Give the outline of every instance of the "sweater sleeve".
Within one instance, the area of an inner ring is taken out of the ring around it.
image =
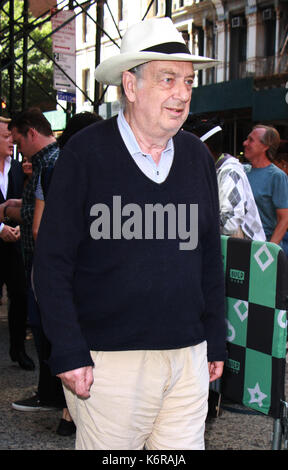
[[[50,365],[53,375],[70,370],[93,364],[88,347],[82,333],[78,320],[77,308],[73,296],[73,283],[74,269],[77,251],[85,229],[84,205],[86,182],[84,166],[81,162],[81,156],[75,155],[71,150],[66,149],[57,161],[49,190],[35,248],[34,265],[34,282],[36,297],[40,307],[44,330],[51,343],[51,352]]]
[[[208,175],[208,183],[210,191],[210,217],[209,230],[203,236],[202,242],[203,250],[203,264],[202,279],[203,293],[205,300],[205,311],[203,319],[207,341],[208,361],[222,361],[226,359],[226,332],[225,309],[225,292],[224,273],[221,248],[218,190],[215,168],[213,161],[209,159],[207,171]]]

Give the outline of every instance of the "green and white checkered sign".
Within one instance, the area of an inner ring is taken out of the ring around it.
[[[251,241],[244,240],[222,236],[222,251],[226,281],[226,307],[228,359],[226,361],[221,386],[223,396],[243,405],[276,418],[280,417],[284,392],[287,327],[288,269],[288,262],[286,256],[279,246],[272,243]]]

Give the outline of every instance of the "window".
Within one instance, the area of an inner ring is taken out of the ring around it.
[[[83,11],[82,16],[82,40],[83,42],[87,42],[88,28],[88,18],[85,11],[84,13]]]
[[[239,66],[241,63],[246,61],[247,55],[246,51],[247,45],[247,28],[246,19],[244,15],[236,16],[231,18],[230,43],[230,79],[236,79],[240,78],[240,68]]]
[[[83,70],[83,81],[82,88],[85,95],[83,93],[83,102],[87,101],[87,96],[91,97],[90,96],[90,69],[87,69]]]
[[[265,38],[264,45],[264,53],[265,57],[270,57],[275,55],[275,47],[276,25],[276,19],[275,10],[272,8],[266,8],[262,13],[263,20],[264,24],[264,32],[265,30],[264,37]]]
[[[123,20],[123,0],[118,0],[118,20],[121,21]]]
[[[184,7],[185,5],[185,1],[183,0],[174,0],[173,3],[173,11],[175,11],[179,9]]]
[[[159,9],[158,0],[154,0],[154,15],[157,16],[158,14]]]

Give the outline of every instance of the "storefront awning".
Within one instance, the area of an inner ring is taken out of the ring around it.
[[[245,78],[247,79],[236,80],[203,86],[193,89],[190,111],[193,114],[209,113],[247,108],[251,108],[253,122],[257,121],[288,120],[288,89],[282,86],[273,88],[257,90],[254,89],[254,78]]]
[[[190,109],[191,113],[196,114],[211,112],[217,112],[225,110],[251,107],[253,94],[253,77],[240,80],[234,80],[198,87],[193,89]]]
[[[283,88],[275,88],[264,90],[260,90],[253,93],[252,113],[252,117],[253,121],[261,121],[284,120],[288,120],[288,102],[286,102],[286,95],[288,95],[288,89],[281,87]]]

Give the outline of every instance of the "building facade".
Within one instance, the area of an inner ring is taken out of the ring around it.
[[[85,2],[83,14],[77,16],[76,36],[77,46],[77,82],[86,95],[77,90],[76,103],[76,111],[92,110],[95,95],[102,103],[98,111],[105,117],[116,114],[119,108],[119,92],[116,87],[96,88],[94,73],[96,62],[118,53],[121,39],[128,26],[151,16],[164,16],[169,12],[174,23],[182,33],[192,53],[216,58],[219,62],[216,67],[197,73],[191,104],[191,114],[207,118],[217,117],[224,122],[226,151],[240,155],[243,143],[253,124],[260,122],[276,126],[283,139],[288,139],[288,0],[171,0],[170,11],[166,10],[169,3],[165,0],[108,0],[101,11],[98,3]],[[97,30],[96,23],[101,30],[100,47],[98,35],[98,57],[95,51]]]

